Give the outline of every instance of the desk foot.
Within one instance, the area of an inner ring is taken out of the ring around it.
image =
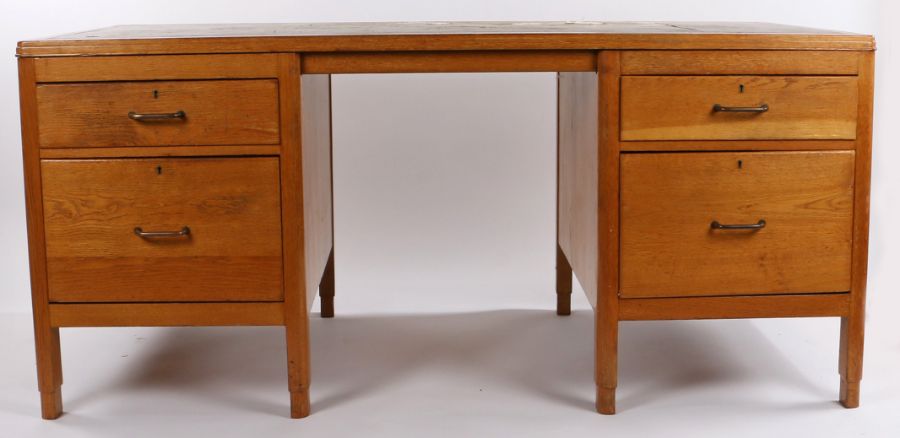
[[[860,382],[847,382],[843,379],[841,379],[840,386],[840,403],[846,408],[850,409],[859,407],[860,401]]]
[[[309,391],[307,389],[290,393],[291,413],[291,418],[298,419],[307,417],[310,413],[310,406]]]
[[[322,278],[320,282],[319,293],[321,300],[321,317],[326,318],[330,318],[334,317],[335,276],[334,265],[334,251],[333,248],[329,255]]]
[[[62,413],[62,403],[61,390],[58,389],[54,391],[46,391],[40,393],[41,399],[41,406],[42,418],[48,420],[57,419]]]
[[[321,318],[334,318],[334,296],[321,296]]]
[[[598,413],[609,415],[615,414],[615,410],[616,388],[604,388],[597,385],[596,400],[596,408]]]
[[[571,299],[573,275],[572,268],[563,251],[559,245],[557,245],[556,262],[556,282],[557,304],[557,315],[565,316],[571,314]]]

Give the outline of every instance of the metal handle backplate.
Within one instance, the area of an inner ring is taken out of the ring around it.
[[[769,106],[764,103],[760,105],[755,107],[739,107],[725,106],[718,104],[713,104],[713,112],[730,112],[753,113],[761,113],[769,111]]]
[[[767,222],[763,219],[760,219],[757,223],[751,224],[723,224],[715,220],[711,221],[710,228],[716,230],[757,230],[765,228]]]
[[[145,231],[140,227],[135,227],[134,230],[135,235],[145,239],[154,238],[176,238],[189,236],[191,231],[188,226],[184,226],[181,230],[177,231]]]
[[[157,121],[182,120],[186,119],[186,113],[181,110],[171,113],[145,113],[129,112],[128,117],[133,120],[138,122]]]

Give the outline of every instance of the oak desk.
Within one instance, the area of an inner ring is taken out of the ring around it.
[[[858,406],[862,363],[868,231],[874,40],[868,36],[772,24],[547,22],[543,23],[430,23],[124,26],[19,43],[18,50],[28,232],[38,376],[44,419],[62,414],[59,328],[90,326],[282,325],[286,328],[291,417],[309,414],[309,315],[317,290],[325,317],[333,316],[334,268],[332,221],[330,74],[346,73],[451,72],[558,72],[558,194],[557,313],[569,314],[573,270],[595,310],[597,410],[615,413],[618,323],[624,320],[785,317],[841,317],[840,400],[847,407]]]

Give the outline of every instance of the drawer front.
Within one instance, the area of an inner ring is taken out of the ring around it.
[[[785,152],[624,154],[621,162],[620,296],[626,298],[796,293],[841,292],[850,290],[850,278],[854,151],[830,152]],[[720,229],[712,225],[715,220],[721,225],[750,225],[762,228]]]
[[[278,113],[277,80],[210,80],[206,81],[165,81],[47,84],[37,86],[39,145],[44,148],[201,145],[251,145],[276,144],[280,142]]]
[[[46,160],[41,163],[44,206],[50,302],[193,301],[276,301],[282,299],[282,257],[278,158],[268,157],[252,158],[190,158],[172,159]],[[139,236],[136,231],[178,233],[186,228],[186,235]]]
[[[853,76],[626,76],[621,78],[621,141],[650,140],[851,140],[856,138],[858,90],[857,78]],[[768,109],[763,112],[751,112],[764,106]]]

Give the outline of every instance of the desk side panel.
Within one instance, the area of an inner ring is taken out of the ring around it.
[[[312,306],[333,245],[333,223],[331,141],[331,82],[329,74],[301,74],[301,138],[304,211],[304,240],[305,248],[307,309]]]
[[[593,306],[597,305],[598,234],[598,77],[596,72],[578,72],[574,73],[560,73],[558,79],[558,243],[571,265],[576,276]]]

